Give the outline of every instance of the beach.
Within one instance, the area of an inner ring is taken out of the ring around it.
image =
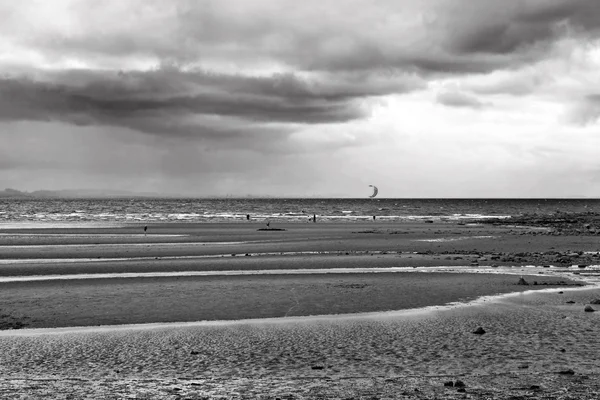
[[[598,313],[583,311],[586,304],[600,310],[598,282],[598,237],[593,234],[554,235],[548,227],[454,222],[377,222],[276,223],[268,231],[263,223],[167,223],[111,225],[67,224],[57,226],[22,224],[0,229],[0,298],[2,306],[0,345],[2,353],[0,392],[5,398],[38,398],[51,393],[65,393],[80,398],[436,398],[509,398],[516,396],[552,398],[596,398],[600,390],[594,380],[599,371]],[[458,379],[466,386],[453,386]],[[483,334],[472,333],[481,326]]]

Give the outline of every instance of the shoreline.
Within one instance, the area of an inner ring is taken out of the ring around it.
[[[493,307],[493,303],[500,303],[504,300],[511,299],[518,296],[532,296],[550,293],[570,291],[584,292],[588,291],[592,293],[591,297],[600,297],[600,283],[593,285],[580,286],[572,288],[566,287],[549,288],[480,296],[473,300],[465,302],[458,301],[444,304],[436,304],[417,308],[383,311],[312,315],[275,317],[269,318],[254,318],[231,320],[207,320],[183,322],[173,322],[167,323],[155,322],[134,324],[84,326],[55,327],[43,328],[31,328],[8,330],[0,330],[0,337],[15,336],[36,336],[43,335],[114,332],[126,331],[163,330],[167,329],[190,328],[231,327],[243,325],[280,324],[288,324],[361,320],[378,319],[404,319],[414,317],[418,318],[456,309],[475,307],[484,305]]]
[[[464,270],[458,268],[440,269],[426,267],[418,269],[405,269],[397,272],[364,270],[360,274],[353,271],[342,273],[334,269],[329,272],[305,270],[259,275],[248,273],[229,275],[178,276],[126,277],[122,275],[112,278],[81,279],[77,274],[74,279],[40,280],[1,282],[0,302],[5,305],[0,320],[4,329],[46,328],[157,323],[191,323],[199,321],[246,320],[294,316],[303,317],[390,312],[469,303],[482,297],[554,289],[560,291],[576,288],[594,288],[593,282],[583,282],[562,274],[537,274],[533,271],[499,271],[490,269]],[[527,285],[518,285],[519,275],[528,281]]]
[[[256,231],[262,224],[151,224],[145,237],[142,224],[118,228],[0,229],[0,279],[25,278],[24,282],[0,282],[0,323],[21,329],[0,330],[0,397],[27,396],[38,399],[58,392],[76,398],[290,398],[446,398],[501,399],[568,394],[577,399],[598,399],[600,387],[594,378],[600,374],[598,325],[600,312],[584,312],[584,307],[600,297],[600,246],[595,235],[549,235],[536,227],[448,223],[323,223],[287,225],[285,231]],[[465,383],[465,394],[443,384],[459,380]],[[38,276],[56,275],[60,280],[32,281]],[[518,286],[520,275],[530,284]],[[486,333],[473,334],[480,326]]]
[[[147,235],[142,235],[142,225],[114,228],[27,229],[0,236],[0,302],[4,305],[0,325],[6,328],[117,325],[130,323],[179,322],[277,317],[288,315],[322,315],[385,311],[441,305],[488,295],[532,289],[544,289],[550,284],[571,287],[575,280],[594,281],[600,261],[595,237],[562,237],[536,236],[524,238],[515,234],[514,227],[436,223],[386,224],[348,224],[344,223],[288,224],[285,231],[257,231],[258,224],[184,224],[152,224]],[[517,275],[525,275],[532,286],[516,287]]]

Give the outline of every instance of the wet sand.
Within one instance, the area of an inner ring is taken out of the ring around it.
[[[522,396],[552,398],[571,392],[574,398],[597,398],[599,390],[594,380],[600,371],[598,328],[600,313],[585,313],[582,308],[600,296],[600,289],[577,287],[577,278],[593,282],[598,278],[595,263],[600,246],[596,236],[556,236],[538,234],[538,228],[424,223],[282,224],[283,231],[257,231],[261,224],[151,224],[145,237],[141,225],[104,228],[0,229],[0,298],[5,328],[86,326],[162,322],[174,324],[155,327],[144,325],[86,330],[18,329],[1,331],[0,394],[6,398],[24,392],[31,399],[64,392],[79,398],[120,398],[128,396],[151,398],[195,398],[227,396],[235,398],[435,398],[462,398],[458,388],[443,386],[444,381],[462,379],[471,398]],[[471,301],[482,296],[533,289],[553,289],[479,301],[467,306],[439,307],[444,304]],[[328,274],[299,274],[299,270],[332,269]],[[42,281],[1,282],[12,278],[42,277]],[[103,274],[131,273],[132,277],[99,278]],[[222,275],[234,271],[255,271],[255,275]],[[179,276],[143,277],[148,273],[183,274]],[[487,331],[483,336],[471,333],[479,325]],[[515,285],[521,275],[529,282],[528,286]],[[376,313],[380,311],[414,309],[418,311]],[[200,324],[178,324],[200,320],[214,321]],[[395,267],[394,272],[367,271]],[[77,274],[86,274],[89,279],[73,279]],[[339,314],[326,317],[301,317],[297,316]],[[231,319],[245,319],[239,322],[216,322]],[[184,276],[202,272],[211,276]],[[575,374],[558,374],[571,368]],[[291,318],[247,320],[287,316]]]
[[[9,322],[11,317],[22,322],[23,327],[32,328],[132,324],[213,320],[225,320],[352,313],[399,310],[473,300],[480,296],[498,293],[506,293],[528,290],[530,286],[517,285],[519,279],[516,275],[428,272],[397,272],[393,273],[329,274],[283,274],[191,277],[187,276],[168,278],[134,278],[59,280],[5,283],[0,285],[0,302],[3,306],[0,321]],[[537,282],[539,287],[572,287],[576,284],[560,277],[540,276],[524,276],[532,282]]]
[[[566,290],[559,292],[526,294],[479,302],[469,306],[433,309],[419,312],[402,312],[330,318],[305,318],[266,320],[143,328],[75,330],[63,332],[4,331],[0,336],[0,349],[3,354],[0,394],[6,397],[16,393],[28,393],[32,399],[55,393],[68,393],[78,398],[122,398],[128,396],[147,398],[346,398],[461,398],[465,394],[443,383],[463,381],[469,398],[560,398],[595,399],[600,391],[597,377],[600,370],[597,354],[600,343],[597,333],[598,313],[582,313],[583,305],[598,295],[598,290]],[[471,333],[480,326],[487,331],[483,336]],[[560,374],[571,369],[574,374]]]

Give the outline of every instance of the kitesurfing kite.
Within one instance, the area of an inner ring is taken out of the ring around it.
[[[370,185],[368,186],[373,188],[373,192],[371,196],[368,197],[372,198],[376,197],[378,193],[378,189],[377,187],[373,185]]]

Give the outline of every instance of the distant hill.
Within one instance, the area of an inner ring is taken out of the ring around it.
[[[82,189],[68,190],[40,190],[29,192],[16,190],[15,189],[8,188],[0,191],[0,198],[106,198],[129,197],[174,197],[172,196],[165,196],[164,194],[150,193],[139,193],[127,191],[99,190]]]
[[[22,197],[30,197],[28,194],[20,191],[8,188],[0,192],[0,198],[13,197],[17,198]]]

